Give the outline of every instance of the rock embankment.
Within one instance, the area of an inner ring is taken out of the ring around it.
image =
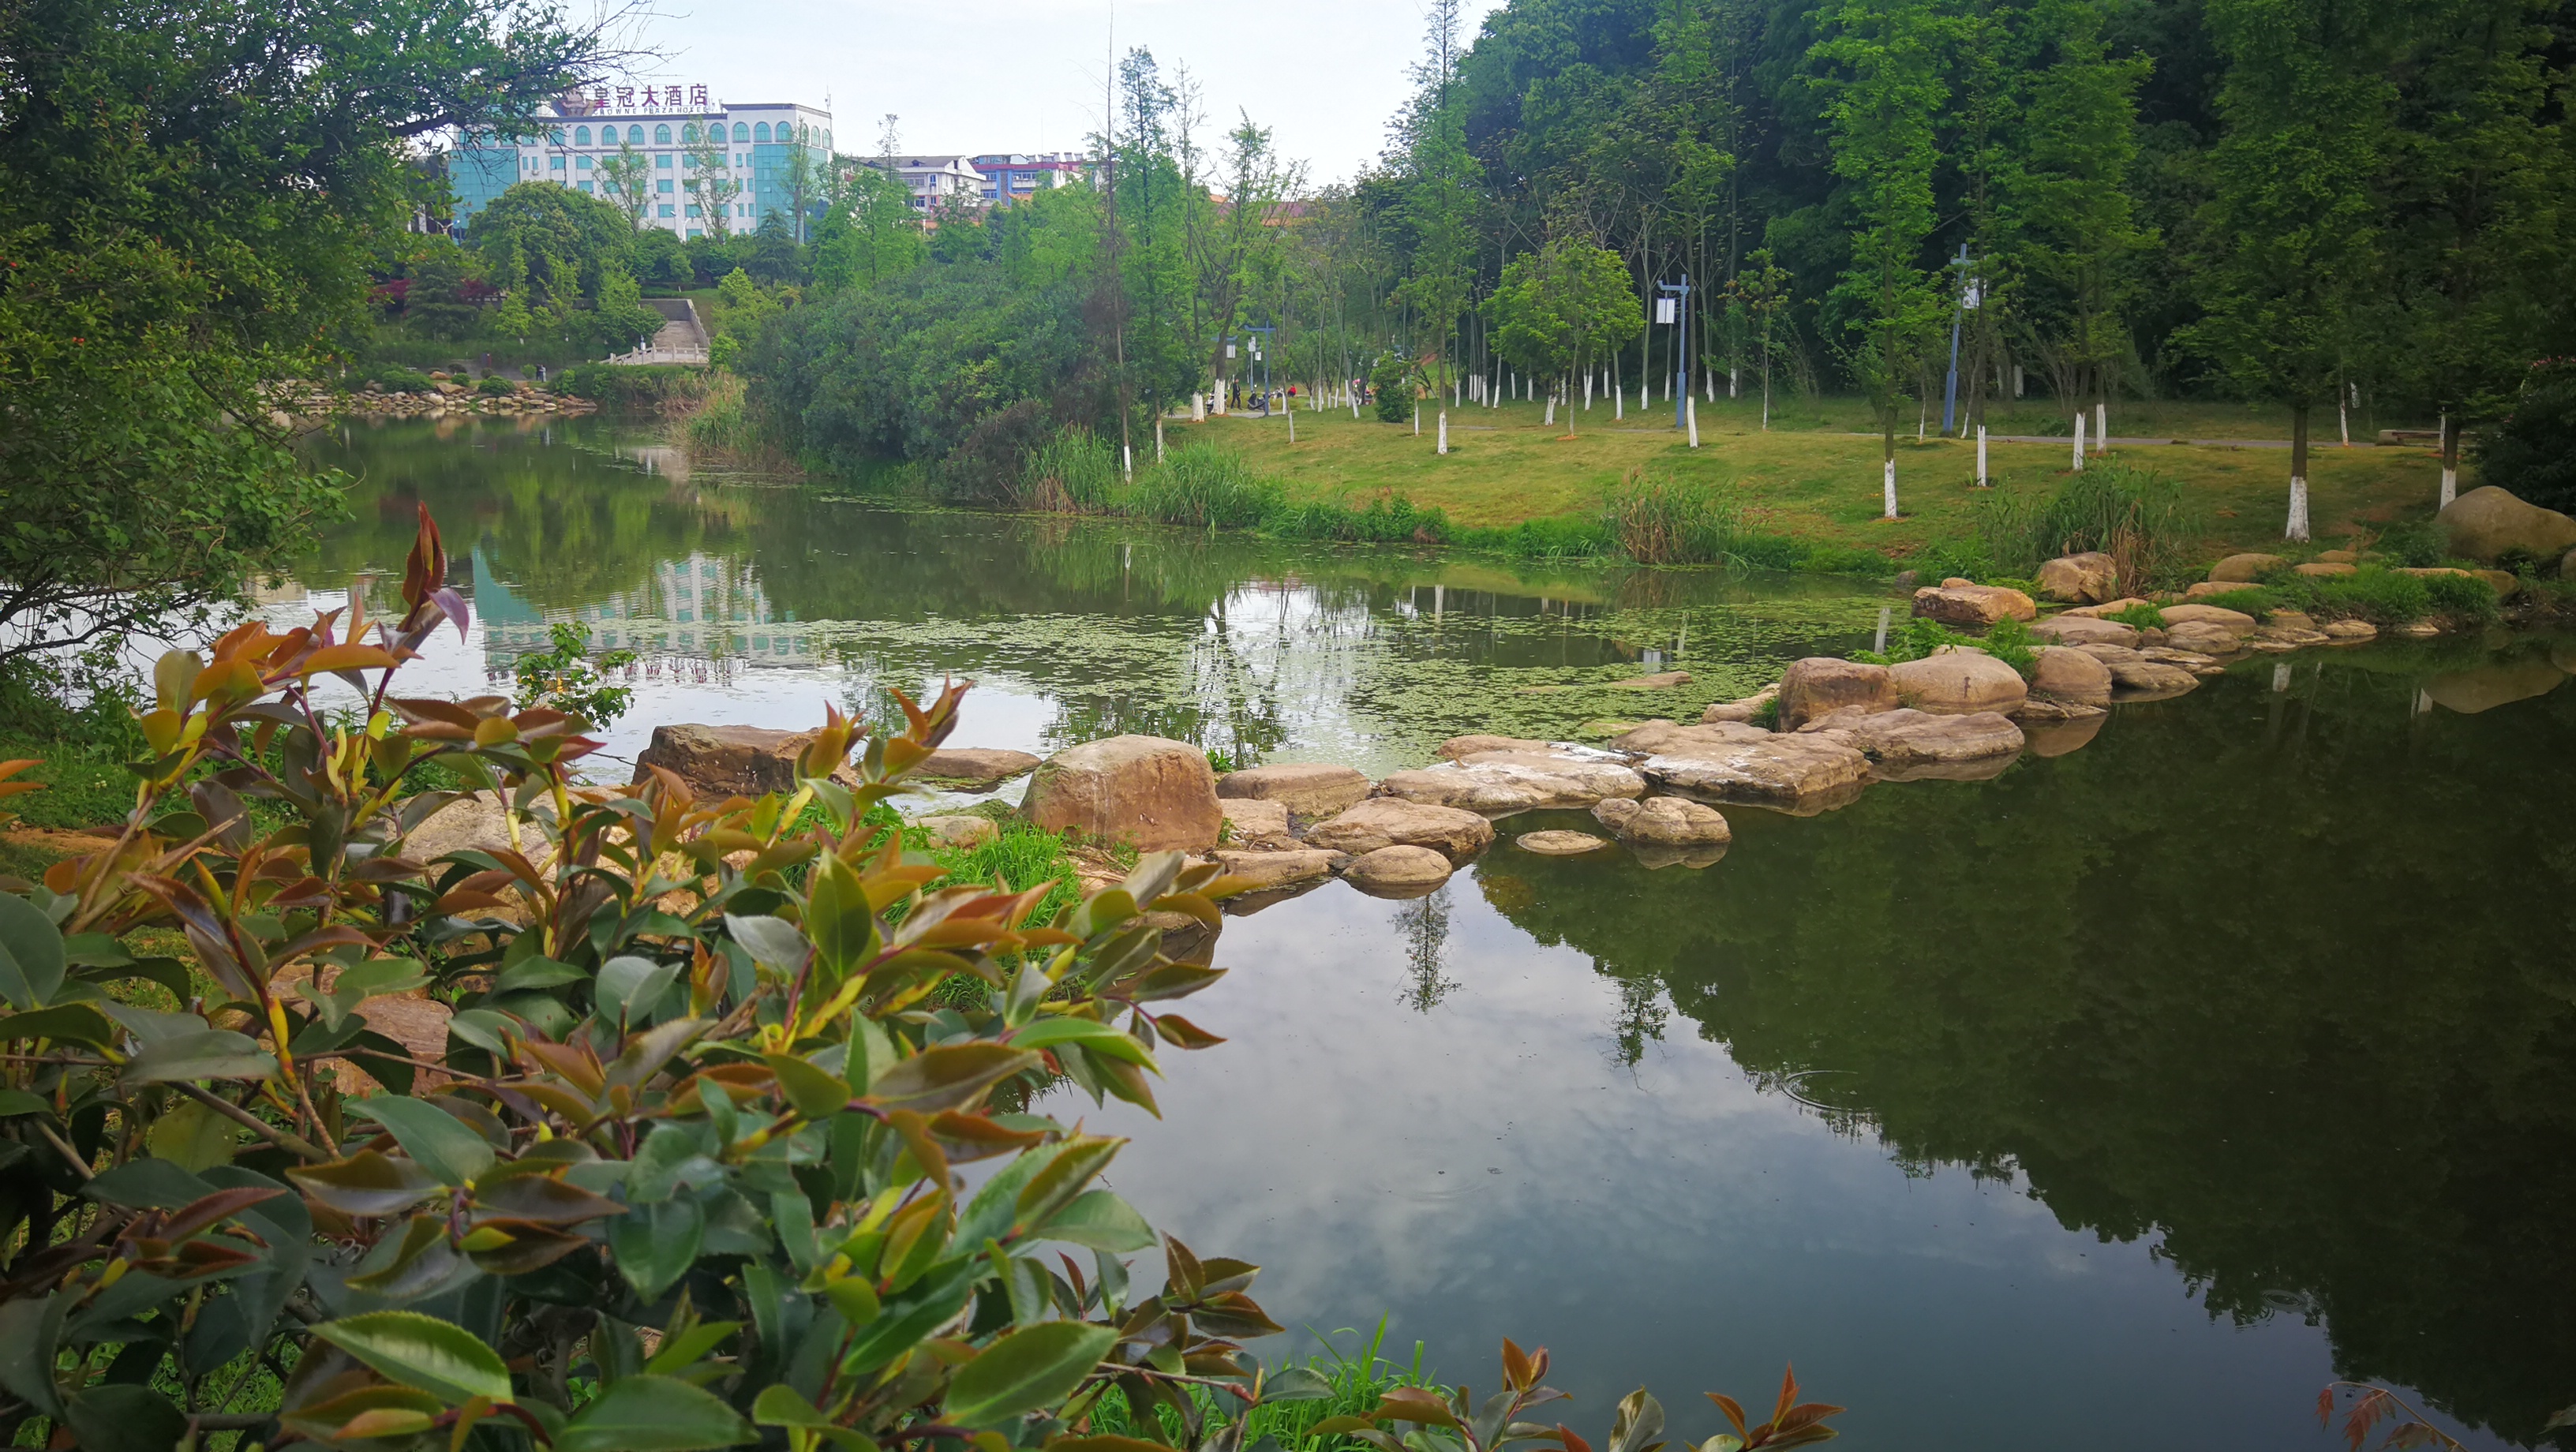
[[[465,415],[530,417],[589,414],[599,407],[593,400],[546,391],[520,381],[507,392],[488,392],[438,371],[427,375],[433,386],[426,390],[387,390],[371,384],[355,392],[341,392],[302,383],[289,383],[270,402],[280,417],[318,420],[341,415],[393,418],[436,418]]]

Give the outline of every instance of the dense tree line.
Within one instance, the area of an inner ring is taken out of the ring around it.
[[[1703,391],[1851,389],[1875,403],[1891,471],[1900,428],[1974,430],[1994,407],[2104,421],[2123,398],[2182,393],[2270,400],[2303,442],[2319,410],[2445,425],[2444,495],[2453,487],[2462,425],[2496,420],[2514,406],[2534,361],[2572,349],[2571,150],[2564,89],[2570,37],[2556,0],[1871,0],[1512,0],[1465,43],[1454,2],[1441,0],[1385,155],[1354,182],[1308,190],[1251,119],[1214,135],[1195,86],[1139,49],[1118,66],[1101,194],[1083,199],[1097,238],[1061,295],[1108,359],[1126,433],[1248,363],[1253,328],[1274,376],[1330,387],[1393,352],[1412,362],[1416,387],[1453,404],[1600,391],[1668,406],[1685,366]],[[943,222],[932,251],[955,259],[993,252],[995,224]],[[1680,327],[1647,325],[1661,284],[1688,280],[1689,358],[1676,356]],[[1603,276],[1624,277],[1627,304],[1601,297]]]

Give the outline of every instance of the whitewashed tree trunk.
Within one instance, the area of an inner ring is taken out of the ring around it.
[[[1684,408],[1688,437],[1688,446],[1693,449],[1699,448],[1699,436],[1696,423],[1696,398],[1686,398]]]
[[[1891,458],[1883,461],[1883,493],[1884,517],[1891,520],[1898,518],[1897,474],[1895,461]]]
[[[2303,543],[2311,538],[2308,482],[2303,476],[2293,475],[2290,482],[2290,500],[2284,539]]]
[[[1444,456],[1448,451],[1448,412],[1444,410],[1439,413],[1437,423],[1437,453]]]
[[[1158,464],[1164,460],[1165,454],[1165,430],[1163,418],[1157,416],[1155,430],[1156,438],[1156,460]]]
[[[1133,470],[1132,445],[1122,445],[1122,453],[1124,474],[1128,481],[1132,482]]]
[[[2095,406],[2094,449],[2095,454],[2105,454],[2109,451],[2107,420],[2107,404],[2097,401]]]
[[[1981,488],[1989,487],[1987,428],[1980,423],[1977,430],[1977,469],[1976,476],[1977,486]]]
[[[1192,419],[1194,423],[1205,423],[1207,416],[1207,395],[1194,392],[1192,400]]]
[[[2080,472],[2084,466],[2086,420],[2084,415],[2080,410],[2075,414],[2071,471]]]
[[[1591,371],[1588,369],[1584,377],[1585,388],[1583,408],[1588,411],[1592,403],[1594,378]]]
[[[1419,402],[1417,399],[1413,412],[1413,435],[1418,438],[1420,434],[1420,409]]]
[[[1545,425],[1553,427],[1556,399],[1552,391],[1546,402],[1545,416],[1543,421]]]

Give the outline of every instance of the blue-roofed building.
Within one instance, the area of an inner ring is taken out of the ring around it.
[[[790,184],[793,154],[801,149],[811,166],[801,237],[821,211],[821,181],[828,173],[832,141],[830,112],[800,103],[716,103],[704,86],[611,86],[560,97],[538,117],[535,134],[521,140],[478,133],[460,138],[448,164],[461,226],[510,186],[528,180],[551,182],[591,194],[604,194],[598,163],[631,145],[650,165],[642,223],[686,237],[750,233],[773,215],[795,226],[796,203]],[[726,201],[701,195],[692,149],[718,148],[713,179],[740,186]],[[706,215],[712,205],[725,208],[720,220]]]

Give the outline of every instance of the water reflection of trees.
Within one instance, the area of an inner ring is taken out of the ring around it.
[[[1845,812],[1807,823],[1739,812],[1737,850],[1707,874],[1622,872],[1522,856],[1479,872],[1493,903],[1533,935],[1590,953],[1634,1006],[1658,989],[1757,1078],[1804,1085],[1868,1121],[1899,1160],[2017,1176],[2067,1227],[2154,1241],[2212,1313],[2246,1320],[2287,1311],[2325,1320],[2341,1373],[2415,1385],[2454,1415],[2524,1441],[2576,1394],[2576,1259],[2565,1230],[2576,1201],[2575,853],[2563,845],[2576,787],[2557,767],[2576,728],[2576,688],[2478,716],[2429,719],[2411,711],[2412,674],[2303,667],[2277,696],[2267,675],[2222,681],[2194,697],[2133,713],[2086,751],[1982,784],[1880,787]]]
[[[1428,895],[1401,903],[1391,917],[1405,947],[1408,975],[1404,1001],[1417,1012],[1429,1013],[1462,985],[1445,975],[1445,951],[1449,929],[1450,886],[1446,883]]]

